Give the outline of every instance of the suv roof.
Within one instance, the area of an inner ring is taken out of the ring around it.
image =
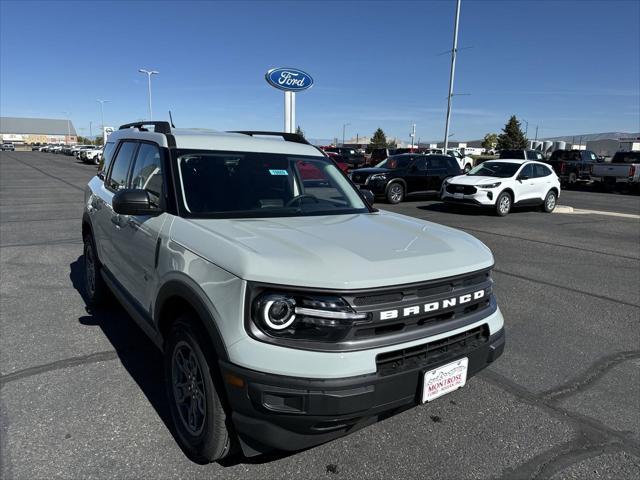
[[[280,132],[253,131],[223,132],[207,129],[182,129],[172,128],[168,122],[155,122],[141,122],[123,125],[109,136],[109,141],[115,141],[123,139],[136,139],[153,141],[164,147],[170,146],[183,149],[238,151],[288,154],[314,156],[325,156],[318,149],[310,144],[299,135]],[[154,126],[153,130],[146,128],[148,126]]]

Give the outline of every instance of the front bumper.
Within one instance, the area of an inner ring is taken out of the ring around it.
[[[480,190],[475,193],[466,195],[466,194],[455,195],[443,190],[441,194],[441,199],[445,202],[467,204],[483,206],[491,206],[495,205],[495,202],[498,195],[498,192],[491,190]]]
[[[329,441],[419,404],[423,373],[465,356],[469,359],[467,376],[471,377],[499,357],[504,350],[505,336],[504,328],[490,336],[488,326],[484,324],[482,333],[475,336],[452,336],[449,342],[443,342],[430,349],[431,344],[420,345],[424,354],[415,349],[400,349],[390,362],[380,363],[377,373],[337,379],[312,379],[282,376],[254,371],[224,362],[220,363],[232,412],[232,419],[245,455],[251,456],[275,449],[289,451],[299,450]]]

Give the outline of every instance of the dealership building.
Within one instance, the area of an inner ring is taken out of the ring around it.
[[[13,143],[17,145],[38,143],[43,144],[72,144],[77,143],[77,134],[72,122],[66,119],[21,118],[17,117],[0,117],[0,140],[4,143]]]

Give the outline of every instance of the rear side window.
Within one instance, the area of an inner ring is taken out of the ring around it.
[[[115,143],[111,142],[107,142],[104,146],[103,153],[103,158],[100,165],[98,174],[99,178],[104,179],[113,158],[113,154],[115,149]]]
[[[618,152],[612,157],[611,163],[640,163],[640,152]]]
[[[123,142],[120,147],[116,155],[107,180],[106,183],[108,188],[115,191],[126,188],[127,184],[128,173],[130,168],[133,157],[138,145],[138,142]]]
[[[160,201],[162,194],[163,178],[162,165],[159,146],[150,144],[142,143],[138,151],[132,172],[131,181],[131,188],[146,190],[149,194],[150,201],[156,206],[160,206]]]
[[[543,165],[536,164],[535,163],[534,168],[535,177],[545,177],[551,174],[551,173],[550,169]]]

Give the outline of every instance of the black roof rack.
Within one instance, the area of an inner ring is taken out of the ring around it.
[[[286,141],[310,145],[310,143],[302,136],[298,134],[294,133],[281,132],[259,131],[230,131],[227,133],[235,133],[247,135],[252,136],[256,135],[261,136],[277,136],[282,137]]]
[[[119,128],[119,130],[131,128],[136,128],[142,131],[148,131],[148,129],[144,128],[145,126],[154,125],[154,133],[171,134],[171,126],[169,122],[165,121],[143,121],[139,122],[135,122],[122,125]]]

